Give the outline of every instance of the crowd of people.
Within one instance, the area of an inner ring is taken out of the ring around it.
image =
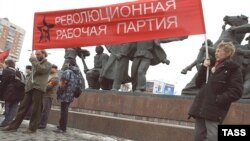
[[[79,83],[75,81],[78,79],[71,76],[75,76],[79,75],[79,70],[74,59],[70,60],[65,68],[61,73],[60,79],[59,77],[58,68],[56,65],[52,64],[46,59],[48,53],[44,50],[36,50],[34,55],[33,52],[29,60],[31,64],[26,66],[25,75],[22,72],[15,68],[15,62],[10,59],[5,60],[4,64],[0,63],[0,100],[4,102],[4,118],[0,125],[2,131],[17,131],[23,120],[26,119],[30,121],[28,128],[24,133],[35,133],[38,129],[42,129],[46,128],[49,115],[52,105],[53,98],[55,98],[61,102],[61,117],[60,117],[58,129],[55,129],[54,132],[58,133],[62,133],[66,132],[67,120],[68,108],[74,97],[75,85]]]

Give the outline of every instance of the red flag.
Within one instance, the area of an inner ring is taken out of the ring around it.
[[[33,35],[33,49],[60,48],[67,48],[87,46],[109,44],[115,44],[119,43],[139,41],[155,39],[201,34],[205,33],[205,29],[204,24],[201,4],[201,0],[170,0],[150,1],[140,1],[118,4],[100,7],[58,11],[46,12],[41,12],[35,13]]]
[[[3,63],[8,56],[9,54],[9,50],[2,52],[0,52],[0,62]]]

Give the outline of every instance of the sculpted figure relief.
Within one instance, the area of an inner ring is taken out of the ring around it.
[[[200,65],[204,60],[206,56],[205,51],[205,42],[203,42],[201,47],[199,51],[199,53],[195,61],[181,71],[182,74],[186,74],[188,70],[190,72],[195,65],[198,71],[200,67]],[[199,88],[197,86],[196,88],[195,82],[195,78],[196,80],[197,73],[196,73],[189,83],[188,83],[182,91],[182,94],[189,95],[196,95],[194,94],[198,93]],[[208,47],[211,48],[213,47],[213,44],[211,40],[209,39],[208,38],[207,43]],[[209,56],[213,56],[215,55],[210,53],[213,51],[210,51]]]
[[[205,47],[204,49],[205,45],[205,42],[203,42],[198,54],[198,55],[195,61],[193,62],[181,71],[182,74],[187,74],[187,73],[189,70],[190,72],[195,65],[197,69],[197,71],[199,67],[203,60],[204,60],[205,56]],[[213,47],[213,42],[209,39],[208,38],[207,43],[208,47]]]
[[[145,41],[137,42],[136,47],[136,51],[134,55],[132,66],[131,74],[132,80],[132,87],[133,91],[140,92],[145,91],[146,89],[146,73],[150,65],[156,65],[160,63],[161,62],[168,64],[171,62],[166,58],[167,56],[165,52],[161,47],[159,42],[155,40],[151,40],[149,41]]]
[[[94,68],[90,69],[85,69],[86,77],[89,87],[89,89],[100,89],[101,86],[99,82],[99,79],[102,68],[103,69],[107,62],[109,57],[109,55],[105,53],[103,53],[104,49],[102,46],[96,46],[95,51],[96,51],[96,55],[94,57]],[[103,89],[105,89],[104,87]]]
[[[243,25],[248,23],[248,17],[244,15],[239,15],[241,16],[226,16],[223,18],[224,24],[222,27],[222,31],[220,36],[217,42],[215,42],[214,46],[218,46],[216,45],[222,41],[226,41],[227,42],[229,41],[233,43],[234,44],[240,44],[244,38],[245,34],[246,33],[236,33],[232,32],[231,28],[237,26]],[[227,30],[226,27],[228,25],[230,26]]]
[[[146,73],[150,65],[156,65],[162,62],[168,65],[169,65],[170,61],[167,58],[167,56],[165,52],[161,47],[160,43],[167,43],[169,42],[183,40],[187,38],[188,37],[179,37],[177,38],[172,38],[157,40],[153,40],[137,42],[136,45],[136,51],[134,55],[132,66],[131,74],[132,82],[132,87],[133,91],[140,92],[145,91],[146,89]]]
[[[65,48],[65,52],[64,59],[65,59],[62,67],[61,70],[65,70],[68,66],[69,64],[69,60],[72,59],[76,59],[78,53],[77,52],[77,48]]]
[[[101,71],[101,75],[102,85],[104,82],[102,81],[106,80],[110,80],[112,81],[110,89],[112,88],[112,90],[119,90],[121,85],[121,84],[131,82],[130,78],[128,74],[129,60],[132,56],[134,53],[135,47],[135,43],[122,43],[124,44],[106,45],[107,50],[111,53],[107,63],[102,72]]]
[[[244,83],[243,88],[244,88],[242,98],[247,99],[249,99],[250,97],[250,36],[249,36],[244,40],[248,41],[248,44],[240,46],[237,50],[238,53],[240,57],[237,58],[239,58],[241,57],[240,63],[242,70]],[[245,25],[234,27],[231,28],[231,31],[235,33],[250,33],[250,24],[245,24]]]

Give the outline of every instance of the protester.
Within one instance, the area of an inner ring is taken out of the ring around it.
[[[3,68],[4,70],[4,64],[0,63],[0,81],[1,83]]]
[[[74,98],[74,93],[76,89],[76,85],[78,84],[77,76],[81,75],[80,74],[80,71],[76,65],[75,59],[70,59],[69,62],[69,66],[63,71],[61,76],[60,79],[60,83],[57,92],[57,99],[61,101],[60,113],[60,117],[58,129],[56,130],[54,130],[54,132],[59,133],[65,133],[66,131],[67,122],[68,118],[68,109],[71,102],[73,102]]]
[[[32,66],[30,65],[26,65],[25,70],[26,76],[26,80],[29,80],[27,79],[31,76],[32,72]],[[26,82],[27,82],[27,81],[26,81]]]
[[[32,70],[32,66],[31,65],[27,65],[25,69],[26,77],[26,84],[29,79],[30,76],[31,78]],[[24,119],[29,120],[30,120],[32,109],[32,107],[30,106],[28,111]]]
[[[42,110],[41,116],[40,123],[38,128],[41,129],[42,129],[46,128],[48,117],[51,109],[52,103],[52,101],[55,94],[56,96],[56,92],[59,81],[58,74],[57,66],[56,65],[52,65],[51,71],[49,76],[47,86],[46,93],[43,95]]]
[[[2,73],[4,68],[4,64],[2,63],[0,63],[0,82],[1,84],[2,77]],[[3,112],[4,107],[4,103],[1,102],[0,112],[1,115]],[[0,102],[1,100],[2,102],[2,96],[1,95],[2,95],[0,91]]]
[[[18,103],[23,99],[24,93],[24,88],[25,84],[21,82],[21,72],[16,70],[15,67],[15,62],[12,60],[7,60],[5,61],[6,67],[3,71],[2,76],[2,80],[0,84],[0,89],[2,97],[5,102],[5,112],[4,116],[5,116],[4,120],[1,122],[0,127],[4,127],[10,124],[10,122],[12,122],[16,114],[18,106]]]
[[[222,42],[217,45],[215,55],[215,62],[209,59],[205,59],[204,63],[200,68],[196,80],[196,86],[201,89],[198,94],[195,98],[189,112],[189,116],[195,118],[195,128],[194,141],[203,141],[207,140],[212,141],[217,141],[218,124],[222,124],[225,117],[229,110],[231,103],[241,98],[243,90],[243,79],[240,66],[231,60],[232,56],[234,55],[235,49],[234,45],[230,42]],[[208,78],[206,84],[206,71],[209,67],[210,74]]]
[[[31,62],[33,71],[32,72],[32,76],[30,77],[29,78],[25,87],[25,91],[26,93],[23,100],[22,101],[18,110],[18,112],[14,121],[8,126],[1,130],[6,131],[16,131],[22,122],[30,106],[32,106],[32,112],[28,129],[23,133],[32,133],[36,132],[37,129],[40,121],[41,108],[42,104],[42,97],[46,90],[48,78],[52,65],[46,60],[47,54],[45,50],[37,50],[34,56],[33,52],[29,60]]]

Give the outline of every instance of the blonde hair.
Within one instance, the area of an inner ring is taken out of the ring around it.
[[[224,41],[220,42],[217,46],[216,49],[222,49],[231,57],[233,57],[234,54],[236,49],[235,48],[235,47],[232,42],[225,42]]]

